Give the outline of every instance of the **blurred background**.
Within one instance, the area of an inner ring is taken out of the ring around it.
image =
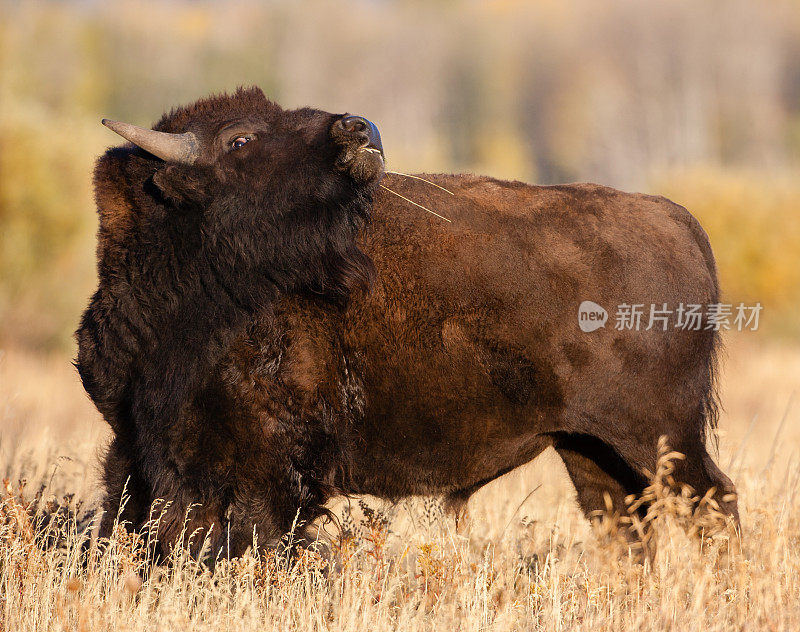
[[[121,141],[98,123],[103,116],[150,126],[169,108],[207,94],[255,83],[285,108],[310,105],[331,111],[360,113],[379,123],[391,168],[402,171],[469,171],[539,183],[592,181],[626,189],[663,194],[688,207],[707,228],[719,261],[726,302],[761,302],[763,335],[787,339],[800,335],[800,4],[795,0],[673,0],[669,2],[566,0],[473,2],[453,0],[384,0],[237,2],[0,2],[0,344],[5,347],[72,353],[71,335],[93,286],[95,214],[91,189],[92,162],[107,147]]]

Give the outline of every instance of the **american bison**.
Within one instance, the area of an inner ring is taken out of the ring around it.
[[[425,180],[386,173],[378,128],[365,118],[310,109],[284,110],[253,87],[172,110],[151,130],[104,120],[131,143],[108,150],[98,161],[94,178],[99,215],[97,288],[79,326],[77,364],[83,384],[114,433],[104,460],[105,499],[101,535],[107,535],[118,517],[138,529],[148,521],[153,500],[166,500],[157,533],[163,552],[178,542],[188,512],[187,534],[200,529],[218,554],[238,555],[258,537],[259,546],[274,546],[296,521],[309,526],[334,495],[366,493],[393,500],[413,495],[439,495],[457,512],[480,487],[553,447],[562,458],[587,516],[607,508],[624,515],[626,495],[642,491],[656,462],[659,435],[686,456],[675,476],[701,494],[714,487],[721,508],[736,519],[734,488],[706,451],[707,430],[715,424],[714,371],[718,332],[711,328],[617,328],[610,322],[592,332],[581,331],[576,312],[585,299],[612,309],[618,304],[716,304],[719,294],[714,258],[706,235],[691,213],[666,199],[587,184],[537,186],[469,175],[425,175]],[[407,200],[437,211],[450,222],[425,213]]]

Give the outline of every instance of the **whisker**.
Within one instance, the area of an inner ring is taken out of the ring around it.
[[[452,223],[452,220],[449,219],[425,207],[390,189],[384,185],[380,183],[380,187],[395,195],[412,204],[426,211],[439,218],[448,222]]]
[[[419,180],[425,182],[446,192],[451,195],[455,195],[453,192],[431,181],[421,177],[414,175],[394,171],[390,171],[386,170],[385,173],[399,175]]]

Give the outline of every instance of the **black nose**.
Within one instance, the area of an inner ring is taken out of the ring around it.
[[[380,134],[376,125],[364,117],[352,115],[347,115],[340,120],[342,127],[345,131],[361,140],[362,146],[377,149],[383,156],[383,149]]]
[[[342,118],[342,125],[347,131],[356,133],[361,132],[365,132],[370,129],[370,122],[365,118],[358,116],[350,115]]]

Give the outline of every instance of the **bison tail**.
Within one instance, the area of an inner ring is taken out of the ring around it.
[[[721,335],[721,330],[707,330],[710,337],[707,342],[708,346],[706,353],[701,410],[702,418],[701,437],[707,443],[710,438],[718,454],[718,423],[721,406],[719,396],[719,363],[723,350]],[[694,216],[681,206],[685,218],[705,261],[710,280],[708,299],[709,303],[720,303],[721,295],[716,262],[708,235]]]
[[[723,350],[721,332],[711,330],[710,348],[707,360],[707,378],[705,382],[701,402],[701,409],[703,422],[702,427],[702,436],[706,444],[711,440],[715,450],[718,454],[719,447],[717,430],[721,407],[719,395],[719,363]]]

